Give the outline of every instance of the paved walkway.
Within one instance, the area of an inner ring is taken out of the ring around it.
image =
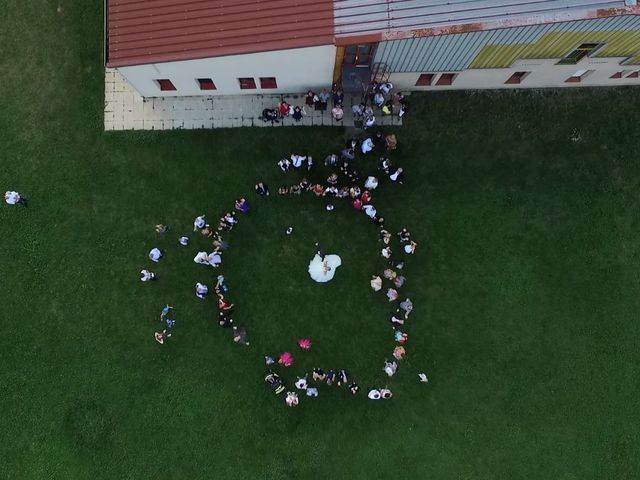
[[[256,126],[275,128],[285,126],[340,126],[353,127],[354,123],[351,106],[360,102],[360,97],[345,95],[344,106],[345,115],[342,121],[338,122],[333,119],[329,110],[324,112],[306,108],[307,115],[298,123],[291,118],[286,118],[272,126],[270,122],[265,123],[258,118],[264,108],[275,108],[282,99],[293,105],[304,105],[303,94],[283,95],[240,95],[236,96],[151,98],[145,99],[138,94],[118,72],[112,69],[105,69],[105,101],[104,130],[157,130],[231,128]],[[402,121],[397,115],[387,116],[376,115],[377,125],[401,125]]]

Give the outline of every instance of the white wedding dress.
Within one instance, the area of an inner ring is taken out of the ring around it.
[[[309,264],[308,270],[311,277],[316,282],[324,283],[333,279],[337,268],[341,266],[341,258],[337,255],[326,255],[323,260],[317,253]]]

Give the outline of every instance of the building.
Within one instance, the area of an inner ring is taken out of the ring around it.
[[[423,0],[106,0],[106,66],[117,69],[143,97],[288,93],[323,88],[338,80],[346,91],[360,92],[374,80],[392,82],[398,90],[420,90],[564,87],[637,84],[640,70],[640,9],[635,0],[453,0],[445,1]]]

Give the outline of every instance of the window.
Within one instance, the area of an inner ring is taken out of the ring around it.
[[[430,86],[432,83],[433,79],[435,76],[435,74],[420,74],[419,78],[418,79],[415,84],[415,86]]]
[[[176,91],[176,88],[173,84],[169,79],[159,79],[155,80],[159,87],[161,91]]]
[[[578,83],[582,81],[586,76],[592,72],[594,71],[592,70],[579,70],[576,72],[571,76],[567,79],[566,78],[565,83]]]
[[[208,78],[199,78],[201,79],[197,79],[197,80],[199,84],[200,90],[216,90],[216,87],[212,79]]]
[[[445,86],[452,85],[453,82],[456,76],[456,74],[452,73],[444,73],[442,74],[441,74],[437,81],[435,85],[438,86]]]
[[[505,84],[520,84],[522,81],[530,72],[514,72],[505,82]]]
[[[628,78],[639,78],[639,71],[634,71],[625,77]]]
[[[249,77],[247,78],[238,78],[240,86],[240,89],[257,89],[256,84],[254,78]]]
[[[623,71],[619,71],[608,77],[611,79],[619,79],[623,77]]]
[[[277,85],[276,78],[274,77],[260,77],[260,85],[262,89],[273,89],[278,88]]]
[[[563,58],[556,64],[561,65],[573,65],[578,63],[583,58],[592,54],[604,44],[597,43],[583,43]]]
[[[362,44],[360,45],[352,45],[346,47],[343,59],[343,63],[347,65],[364,66],[370,65],[374,55],[375,48],[375,44]]]

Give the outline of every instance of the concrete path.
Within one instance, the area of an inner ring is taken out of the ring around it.
[[[345,117],[339,123],[333,119],[329,110],[322,112],[305,107],[307,114],[299,123],[288,117],[272,126],[270,122],[265,123],[258,118],[264,108],[275,108],[282,99],[295,106],[304,104],[303,94],[281,95],[249,95],[196,97],[142,98],[117,71],[107,68],[105,74],[105,100],[104,123],[105,130],[155,130],[232,128],[253,126],[275,128],[286,126],[337,126],[354,127],[354,122],[351,110],[351,106],[360,102],[360,97],[345,95],[344,104]],[[376,116],[377,125],[401,125],[403,121],[396,115],[383,117],[378,110]]]

